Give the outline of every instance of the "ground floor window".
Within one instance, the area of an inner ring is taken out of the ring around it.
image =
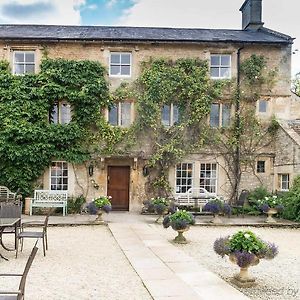
[[[212,193],[216,193],[217,187],[217,167],[216,163],[201,163],[200,166],[200,186],[201,188],[205,188],[208,192]]]
[[[290,186],[290,178],[289,174],[279,174],[279,186],[281,191],[288,191]]]
[[[50,186],[51,190],[68,190],[68,166],[67,162],[61,161],[54,161],[51,163],[50,174]]]
[[[181,163],[176,165],[176,187],[175,189],[176,193],[185,193],[192,187],[193,179],[193,164],[191,163]]]

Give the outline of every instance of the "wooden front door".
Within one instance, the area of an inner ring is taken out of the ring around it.
[[[130,171],[130,167],[124,166],[108,166],[107,189],[107,195],[112,197],[111,201],[113,210],[129,210],[129,191]]]

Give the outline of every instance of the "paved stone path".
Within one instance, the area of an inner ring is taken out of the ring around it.
[[[250,299],[224,281],[216,275],[200,265],[192,258],[176,247],[162,236],[158,232],[154,225],[142,223],[109,223],[108,225],[113,235],[132,266],[140,277],[154,300],[191,300],[195,299],[210,300],[245,300]]]

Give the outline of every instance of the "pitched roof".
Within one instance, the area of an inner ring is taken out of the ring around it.
[[[184,42],[188,43],[207,42],[220,42],[243,43],[276,43],[285,44],[292,43],[293,39],[289,36],[264,28],[257,31],[243,30],[215,29],[183,28],[125,27],[103,26],[70,26],[48,25],[0,25],[0,39],[13,40],[45,40],[49,41],[66,40],[80,40],[91,41],[95,40],[104,41],[139,41],[168,42]]]

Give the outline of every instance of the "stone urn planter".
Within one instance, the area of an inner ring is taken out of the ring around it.
[[[97,224],[105,224],[105,222],[103,219],[103,213],[109,213],[112,209],[111,203],[110,201],[111,197],[109,196],[100,196],[100,197],[93,199],[89,204],[88,202],[87,208],[91,215],[92,214],[96,214],[97,216],[94,222]]]
[[[170,202],[165,198],[161,197],[157,197],[155,198],[151,198],[150,202],[154,209],[154,210],[158,216],[158,217],[155,221],[156,223],[161,224],[162,224],[164,216],[168,214],[169,206]]]
[[[256,285],[255,278],[250,275],[248,269],[252,266],[257,265],[260,261],[260,259],[272,259],[278,254],[278,250],[277,246],[271,243],[262,240],[256,236],[253,232],[249,231],[238,231],[238,232],[230,236],[218,238],[214,243],[214,251],[223,258],[226,254],[228,256],[230,261],[237,265],[241,271],[232,278],[232,282],[238,286],[245,288]]]
[[[273,217],[273,215],[277,214],[278,212],[279,211],[275,208],[269,208],[265,213],[267,214],[267,218],[265,222],[268,223],[276,223],[276,221]]]
[[[208,212],[212,213],[214,217],[213,218],[210,222],[215,224],[219,224],[223,223],[220,217],[219,216],[220,213],[230,215],[231,211],[231,207],[229,205],[218,199],[213,199],[206,203],[203,209],[204,212]]]
[[[173,242],[181,244],[186,244],[187,242],[186,238],[184,237],[183,233],[189,230],[191,224],[192,226],[195,222],[194,218],[190,213],[185,211],[186,210],[179,210],[174,213],[165,217],[163,221],[163,224],[164,228],[169,228],[167,227],[171,226],[173,230],[177,232],[177,236],[174,238]]]

